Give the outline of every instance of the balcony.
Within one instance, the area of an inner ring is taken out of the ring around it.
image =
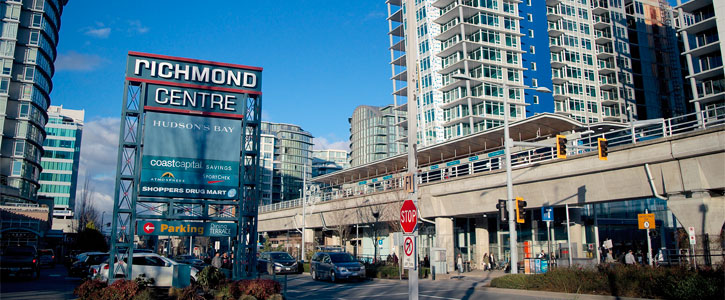
[[[391,62],[391,64],[398,66],[405,66],[407,65],[406,60],[406,55],[404,54],[399,57]]]
[[[554,52],[558,52],[563,50],[564,48],[559,38],[555,37],[550,37],[549,40],[550,51]]]
[[[600,44],[611,43],[612,39],[610,28],[604,28],[606,29],[599,30],[595,30],[595,43]]]
[[[615,104],[618,102],[618,98],[616,90],[614,91],[601,90],[600,93],[600,100],[603,105],[610,105]]]
[[[597,58],[602,59],[606,59],[612,57],[614,57],[614,53],[613,49],[610,44],[606,46],[602,45],[598,45],[596,46]]]
[[[616,69],[612,58],[604,60],[598,60],[598,65],[599,73],[603,75],[608,74],[610,74],[616,72]]]
[[[608,13],[609,9],[607,0],[592,0],[591,2],[592,12],[593,14],[598,15],[604,13]]]
[[[567,64],[563,61],[561,57],[562,57],[560,53],[551,53],[551,64],[552,68],[560,68],[566,65]]]
[[[408,86],[406,86],[399,89],[393,93],[394,95],[406,97],[408,96],[407,87]]]
[[[397,51],[404,52],[405,50],[405,39],[402,39],[396,43],[389,48],[389,49]]]
[[[557,21],[561,19],[562,19],[562,17],[559,13],[558,7],[548,6],[547,7],[547,20],[550,21]]]
[[[398,9],[398,10],[392,13],[388,18],[388,20],[400,23],[402,23],[403,17],[403,11],[402,9]]]
[[[611,22],[610,18],[608,14],[604,14],[606,15],[598,15],[594,16],[594,28],[597,29],[602,29],[606,28],[611,27]]]
[[[709,102],[722,101],[725,97],[725,79],[714,79],[702,82],[698,82],[697,86],[697,90],[698,96],[697,101],[705,102]]]
[[[407,81],[407,69],[406,69],[392,77],[391,80],[402,81]]]
[[[560,27],[559,23],[557,22],[548,21],[548,30],[549,36],[556,37],[560,36],[563,34],[563,30]]]
[[[400,24],[388,33],[390,35],[401,37],[403,37],[405,36],[403,24]]]

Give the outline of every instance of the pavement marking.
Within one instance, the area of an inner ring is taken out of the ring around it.
[[[435,296],[429,295],[419,294],[420,297],[427,297],[437,299],[441,299],[458,300],[462,298],[453,298],[447,297]]]
[[[375,295],[357,296],[347,296],[344,298],[335,298],[339,300],[350,299],[361,299],[370,298],[381,299],[381,297],[395,296],[398,295],[408,295],[408,293],[406,292],[404,293],[387,293]]]

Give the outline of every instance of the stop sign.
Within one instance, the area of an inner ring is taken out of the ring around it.
[[[417,223],[418,218],[417,217],[417,210],[415,205],[412,200],[405,200],[401,208],[400,213],[400,222],[404,233],[411,233],[415,230]]]

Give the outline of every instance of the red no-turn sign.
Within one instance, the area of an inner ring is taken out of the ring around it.
[[[412,200],[405,200],[401,208],[400,213],[400,222],[404,233],[411,233],[415,230],[417,223],[417,208]]]

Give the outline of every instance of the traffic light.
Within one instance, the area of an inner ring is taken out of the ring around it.
[[[566,159],[567,153],[566,145],[567,143],[567,139],[565,136],[561,135],[557,135],[556,138],[556,142],[557,158],[564,159]]]
[[[598,138],[598,156],[600,160],[608,160],[608,143],[606,139],[604,138]]]
[[[499,213],[500,221],[502,222],[506,222],[507,220],[507,205],[506,200],[498,200],[498,202],[496,205],[496,207]]]
[[[524,201],[522,197],[517,197],[515,198],[516,202],[516,222],[519,223],[525,223],[525,213],[526,201]]]

